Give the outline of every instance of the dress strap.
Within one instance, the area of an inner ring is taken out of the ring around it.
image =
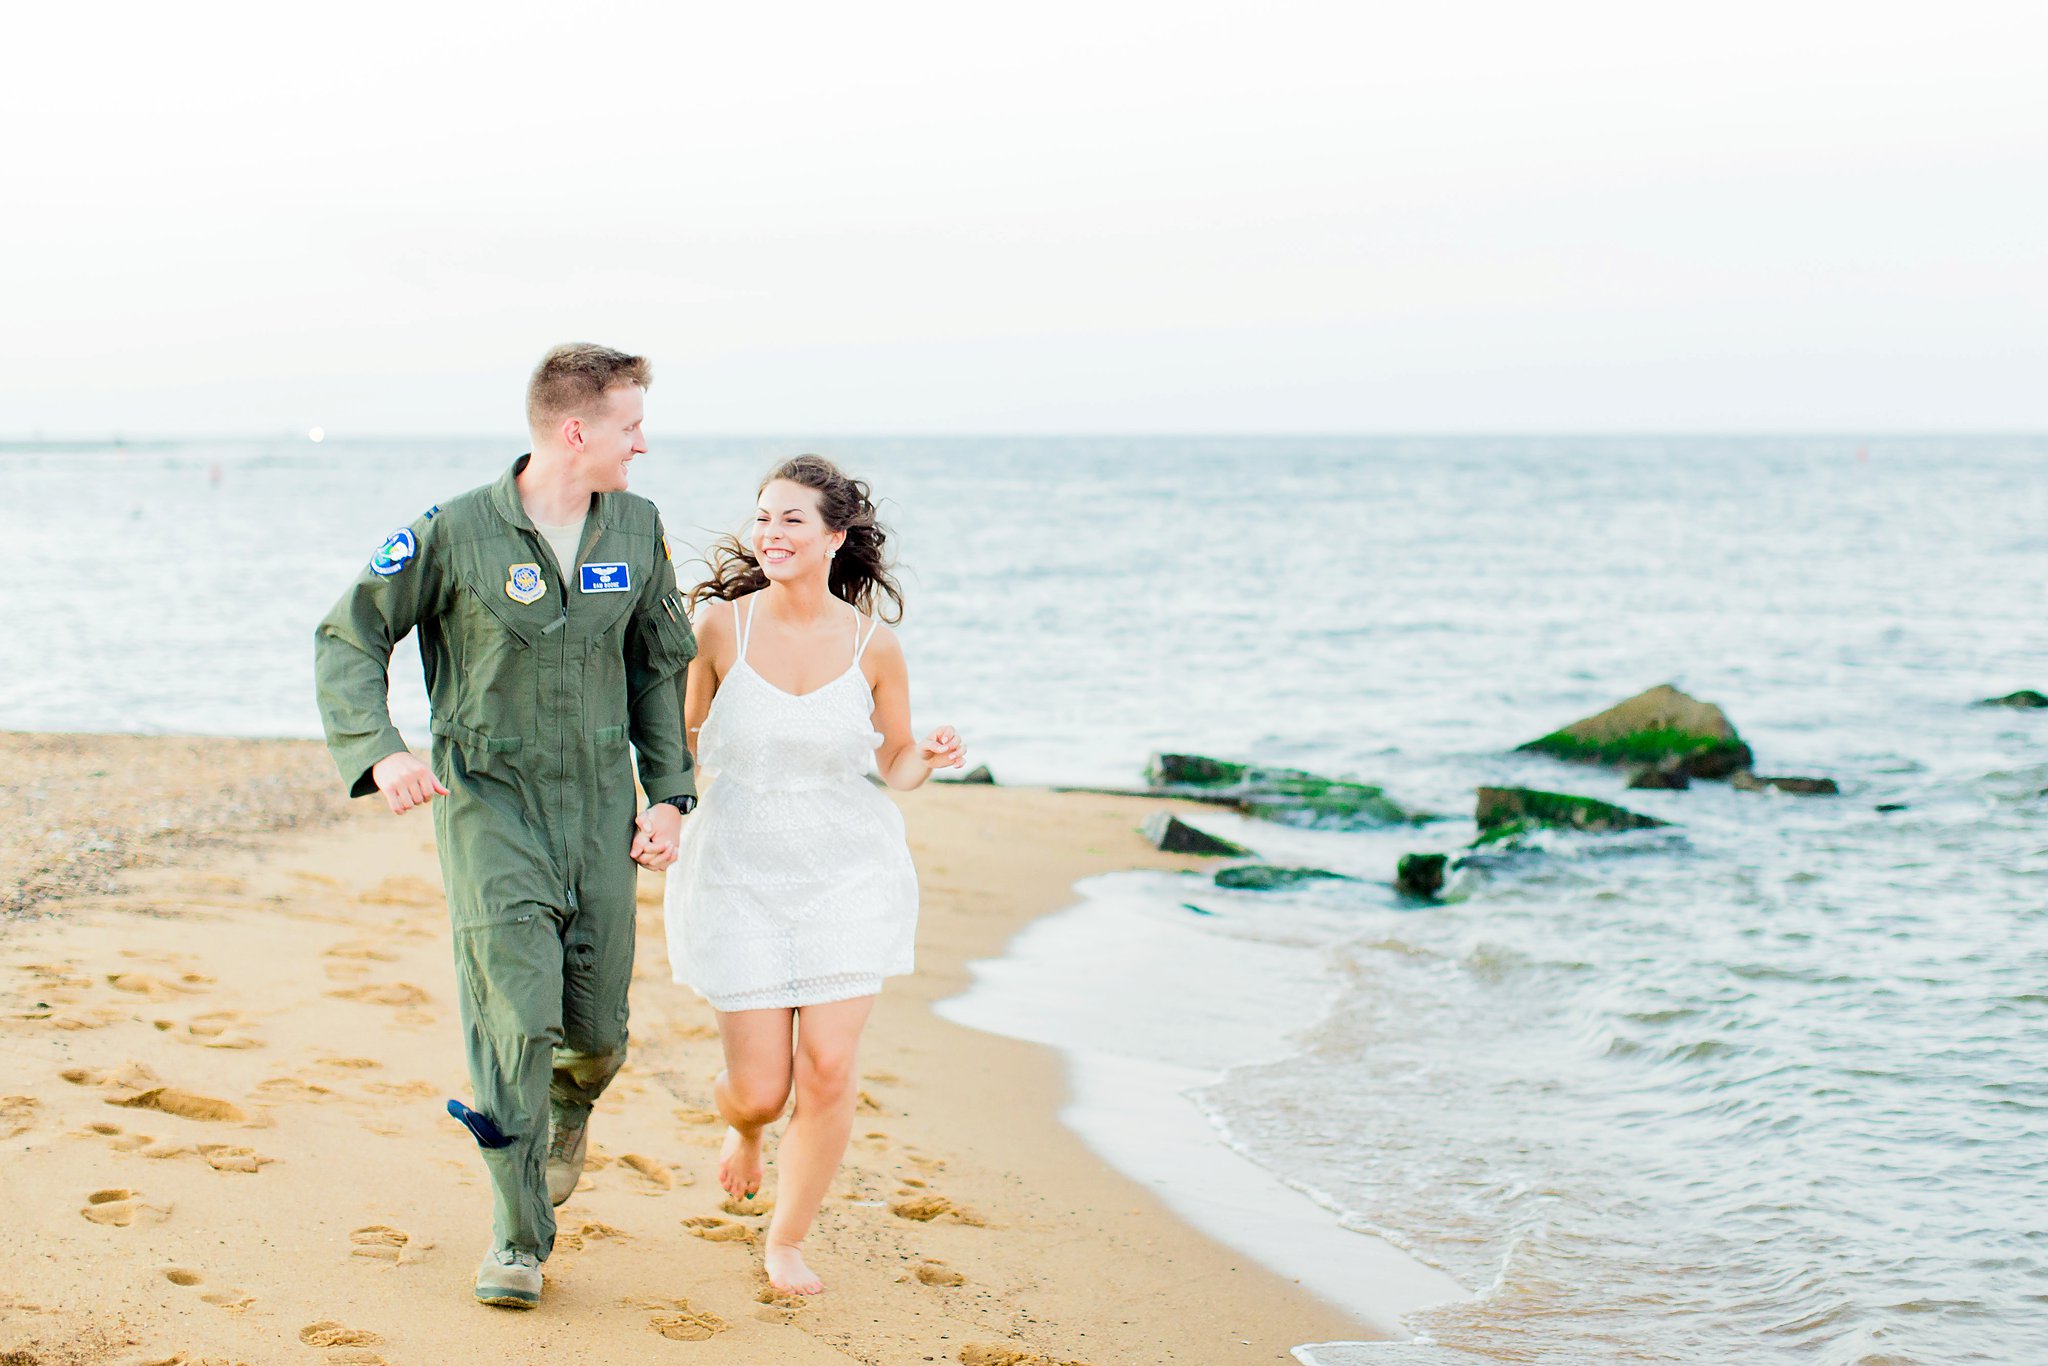
[[[865,635],[860,632],[860,613],[856,607],[856,646],[853,658],[854,663],[858,663],[880,624],[877,616],[869,618]]]
[[[738,662],[745,662],[754,607],[759,595],[758,592],[747,595],[745,612],[743,618],[735,603],[735,620],[738,627]]]

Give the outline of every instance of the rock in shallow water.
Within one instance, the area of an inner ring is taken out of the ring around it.
[[[1795,795],[1839,795],[1839,787],[1835,779],[1823,777],[1761,776],[1747,770],[1736,773],[1731,779],[1731,786],[1741,791],[1760,791],[1774,789]]]
[[[1448,856],[1440,853],[1410,853],[1402,856],[1398,862],[1395,884],[1398,891],[1408,895],[1433,900],[1444,887]]]
[[[1329,778],[1296,769],[1259,767],[1197,755],[1157,754],[1149,760],[1146,777],[1152,795],[1171,795],[1230,806],[1241,813],[1290,825],[1357,830],[1397,824],[1419,824],[1438,818],[1432,814],[1410,810],[1387,796],[1380,787]]]
[[[1243,857],[1251,855],[1253,851],[1236,843],[1211,835],[1181,821],[1168,812],[1160,811],[1149,818],[1142,828],[1143,835],[1161,851],[1202,856],[1220,856]]]
[[[1357,880],[1346,875],[1318,868],[1294,867],[1281,867],[1269,865],[1243,865],[1217,871],[1212,880],[1218,888],[1259,891],[1276,890],[1306,881],[1323,880]]]
[[[1695,699],[1667,683],[1650,689],[1601,712],[1517,748],[1573,762],[1668,767],[1692,777],[1708,779],[1724,778],[1751,765],[1754,757],[1720,707]]]
[[[2022,689],[2001,697],[1983,699],[1974,705],[1981,706],[1997,706],[2033,709],[2048,708],[2048,695],[2032,689]]]
[[[1627,787],[1634,790],[1687,790],[1690,785],[1690,778],[1681,765],[1667,761],[1660,765],[1638,769],[1629,779]]]
[[[1475,819],[1481,833],[1475,844],[1489,844],[1511,839],[1543,827],[1571,829],[1592,833],[1663,827],[1670,823],[1591,798],[1530,789],[1481,787],[1477,792]]]

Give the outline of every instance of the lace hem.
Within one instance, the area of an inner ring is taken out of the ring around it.
[[[810,978],[770,988],[728,995],[712,996],[693,986],[715,1009],[723,1013],[756,1009],[789,1008],[822,1004],[879,994],[884,978],[878,974],[839,973]]]

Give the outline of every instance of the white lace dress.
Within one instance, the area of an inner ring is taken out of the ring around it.
[[[700,732],[696,756],[706,782],[665,885],[665,916],[672,973],[722,1012],[803,1006],[877,994],[885,977],[913,971],[918,889],[900,812],[864,775],[881,736],[873,729],[871,693],[859,661],[876,628],[853,609],[849,667],[830,682],[800,696],[777,688],[755,672],[745,657],[756,593],[736,608],[739,654],[716,694]]]

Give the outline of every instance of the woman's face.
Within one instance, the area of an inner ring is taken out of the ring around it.
[[[759,499],[752,536],[752,550],[770,581],[787,581],[825,572],[828,564],[827,552],[837,549],[845,534],[828,529],[819,510],[820,493],[795,481],[777,479],[764,486]]]

